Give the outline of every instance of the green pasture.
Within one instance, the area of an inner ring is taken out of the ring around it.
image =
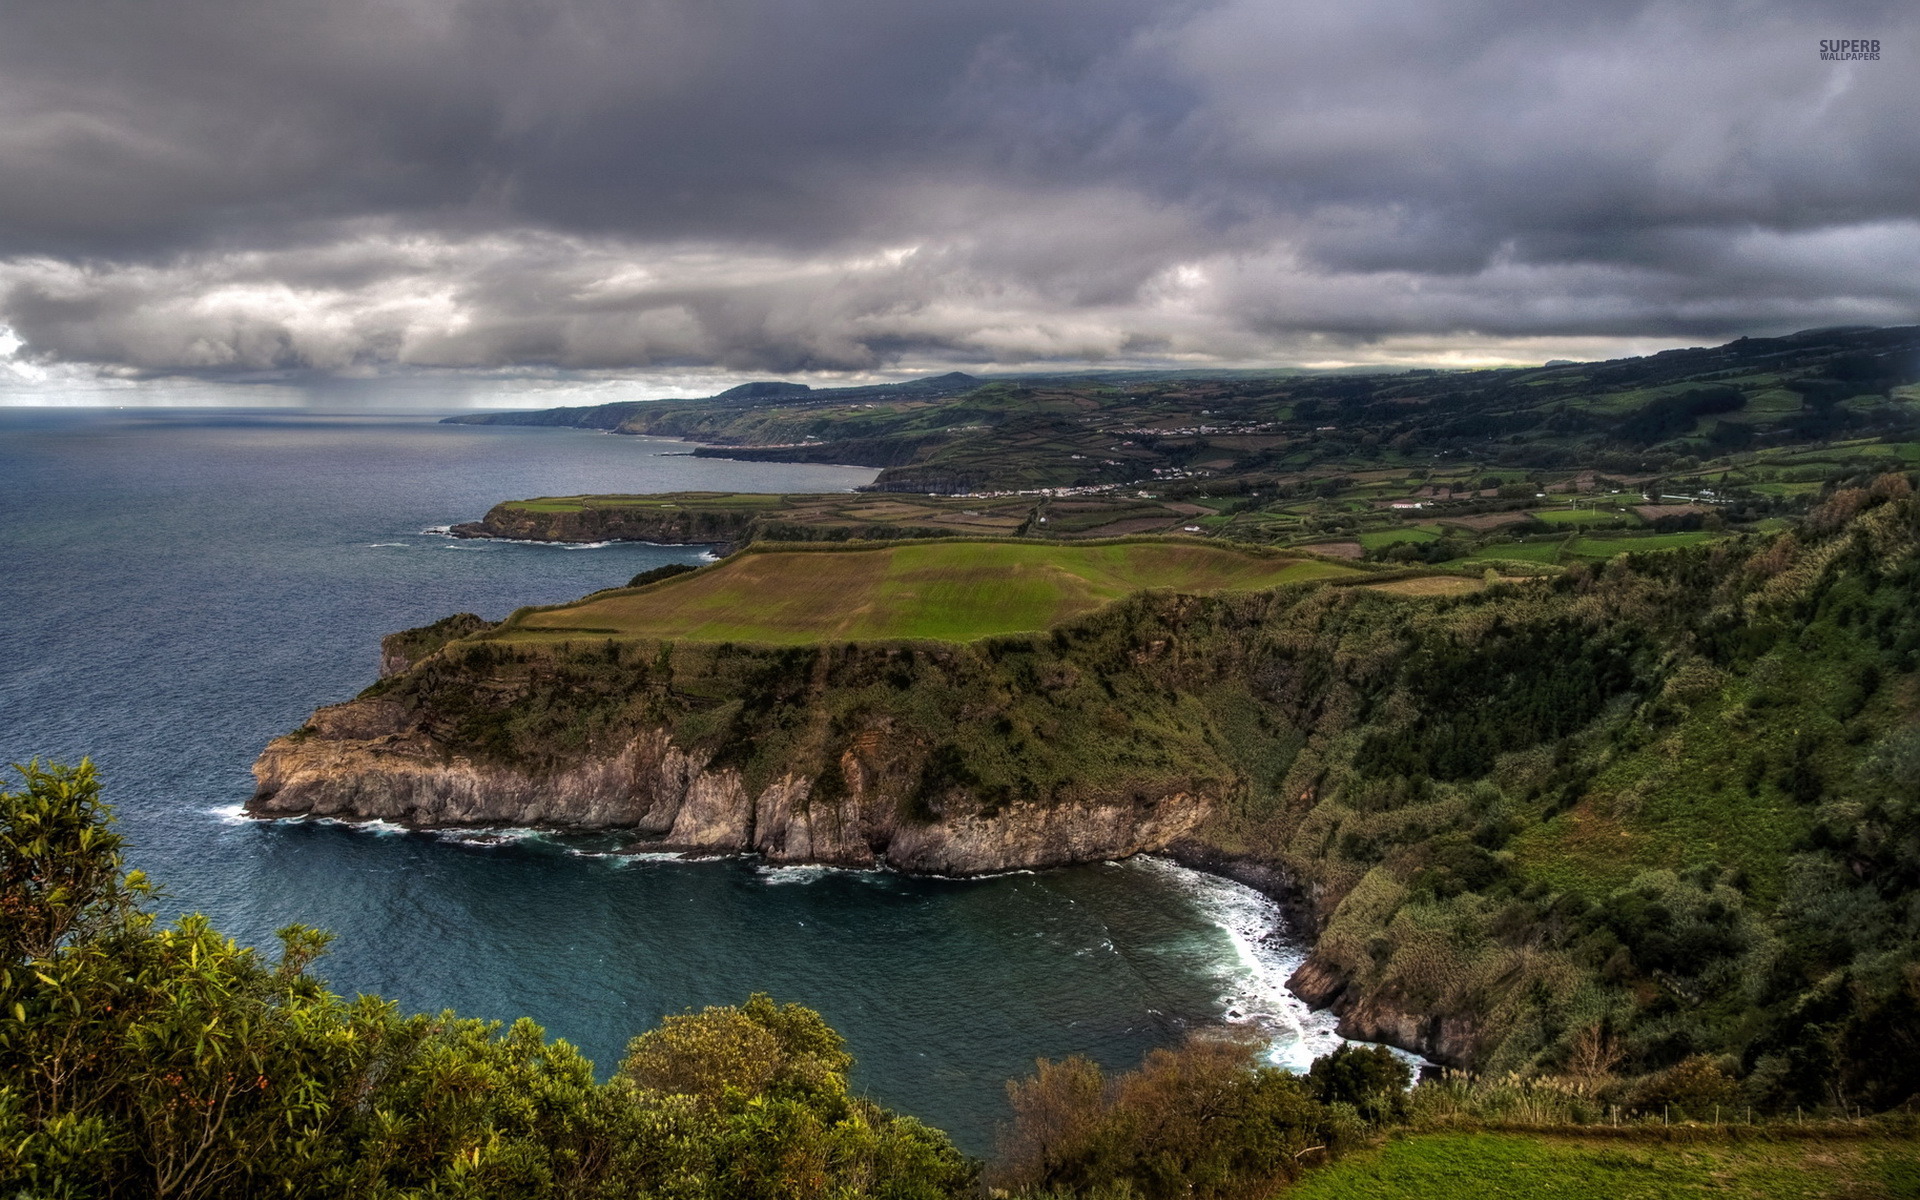
[[[1527,514],[1536,520],[1549,525],[1636,525],[1640,523],[1637,516],[1624,510],[1605,508],[1573,508],[1569,509],[1544,509],[1532,510]]]
[[[1423,529],[1410,527],[1361,533],[1355,538],[1365,549],[1374,550],[1401,543],[1422,543],[1437,540],[1439,534]]]
[[[1664,550],[1693,545],[1708,540],[1712,535],[1704,530],[1663,534],[1653,534],[1625,537],[1580,537],[1568,546],[1568,556],[1592,558],[1608,558],[1621,553]]]
[[[504,635],[513,639],[627,638],[798,644],[827,640],[911,639],[965,641],[998,634],[1041,630],[1143,589],[1168,588],[1190,593],[1249,590],[1358,574],[1358,569],[1323,561],[1174,541],[1073,544],[949,541],[834,550],[771,550],[742,553],[711,568],[641,589],[598,595],[577,603],[524,615]]]
[[[1876,457],[1889,457],[1896,458],[1909,465],[1920,465],[1920,443],[1907,442],[1903,443],[1885,443],[1862,447],[1860,454]]]
[[[1397,1139],[1313,1172],[1283,1194],[1290,1200],[1686,1200],[1698,1197],[1739,1197],[1745,1200],[1814,1200],[1871,1197],[1895,1200],[1920,1197],[1920,1149],[1887,1137],[1806,1139],[1746,1137],[1668,1142],[1622,1138],[1500,1134],[1426,1134]]]
[[[1561,560],[1563,543],[1559,541],[1535,541],[1522,543],[1501,543],[1489,545],[1477,550],[1467,557],[1476,560],[1501,560],[1546,563],[1554,563]]]

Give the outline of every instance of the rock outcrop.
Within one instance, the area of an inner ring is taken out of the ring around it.
[[[1474,1062],[1480,1030],[1477,1024],[1464,1018],[1411,1010],[1395,1004],[1390,996],[1357,987],[1345,973],[1316,953],[1312,955],[1289,978],[1286,988],[1312,1008],[1330,1010],[1340,1018],[1336,1031],[1344,1038],[1391,1045],[1414,1052],[1442,1066],[1465,1067]]]
[[[304,729],[270,743],[253,768],[259,786],[246,809],[262,818],[308,816],[385,821],[412,827],[524,827],[625,832],[647,848],[702,854],[759,853],[774,862],[890,867],[919,873],[965,875],[1111,859],[1163,848],[1193,831],[1211,811],[1207,798],[1185,792],[1092,803],[1014,805],[917,820],[902,801],[903,781],[869,769],[851,752],[840,762],[844,783],[833,800],[815,798],[812,778],[786,773],[753,791],[737,768],[714,768],[709,757],[682,749],[663,731],[643,732],[612,753],[545,770],[480,762],[446,753],[393,702],[370,698],[320,709]]]
[[[750,511],[649,507],[614,504],[583,504],[577,507],[534,508],[512,502],[495,505],[480,521],[453,525],[449,532],[456,537],[575,543],[610,541],[640,541],[664,544],[722,544],[746,539],[756,514]]]

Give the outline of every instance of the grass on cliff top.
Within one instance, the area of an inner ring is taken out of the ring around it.
[[[1682,1200],[1698,1197],[1737,1197],[1755,1200],[1815,1200],[1819,1198],[1920,1198],[1920,1152],[1912,1144],[1886,1138],[1754,1139],[1668,1143],[1619,1139],[1482,1133],[1414,1135],[1349,1157],[1310,1174],[1283,1195],[1289,1200]]]
[[[1000,634],[1043,630],[1137,591],[1163,587],[1194,594],[1255,589],[1361,574],[1337,563],[1183,542],[1079,544],[955,541],[830,550],[767,550],[741,554],[708,569],[639,590],[617,592],[524,616],[502,635],[515,641],[584,638],[679,639],[789,645],[821,641],[907,639],[966,641]]]

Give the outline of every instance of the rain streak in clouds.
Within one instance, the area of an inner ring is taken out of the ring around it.
[[[1603,355],[1839,323],[1903,324],[1920,319],[1920,152],[1911,93],[1920,8],[1889,4],[1586,3],[1225,0],[803,0],[254,0],[19,0],[0,14],[0,321],[12,331],[14,371],[237,376],[267,371],[357,374],[415,368],[788,374],[1093,365],[1522,361]],[[1880,62],[1820,62],[1819,39],[1878,37]]]

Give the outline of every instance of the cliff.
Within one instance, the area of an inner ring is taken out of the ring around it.
[[[454,537],[583,543],[617,541],[736,546],[758,540],[826,542],[938,537],[986,531],[1005,533],[1018,531],[1032,509],[1031,500],[998,506],[1018,510],[1017,518],[991,517],[984,520],[951,504],[942,510],[930,497],[899,505],[881,518],[861,510],[861,499],[849,494],[738,495],[710,493],[680,493],[661,496],[588,496],[507,502],[494,506],[480,521],[454,525],[450,531]]]
[[[421,633],[395,649],[396,673],[269,746],[258,762],[254,815],[377,818],[417,826],[506,825],[626,831],[641,846],[956,875],[1159,852],[1262,886],[1317,943],[1291,984],[1302,998],[1340,1013],[1344,1033],[1412,1048],[1440,1062],[1501,1071],[1566,1061],[1576,1039],[1600,1028],[1640,1070],[1694,1052],[1744,1054],[1785,1064],[1803,1041],[1867,1046],[1902,1010],[1905,983],[1873,965],[1903,961],[1913,808],[1920,777],[1920,504],[1902,475],[1835,493],[1797,533],[1617,559],[1603,568],[1451,597],[1405,597],[1357,585],[1198,596],[1145,592],[1046,632],[961,643],[840,643],[778,648],[695,642],[541,642],[504,627]],[[1799,894],[1814,877],[1828,898],[1809,908]],[[1803,979],[1770,969],[1781,960],[1811,964]]]
[[[818,863],[950,875],[966,875],[1112,859],[1161,848],[1202,821],[1209,810],[1205,798],[1182,793],[1064,806],[1029,805],[915,821],[901,795],[912,783],[850,751],[838,765],[846,786],[832,796],[820,795],[816,778],[790,773],[754,786],[736,767],[714,767],[711,755],[682,748],[663,730],[637,735],[611,754],[545,772],[445,756],[392,704],[375,700],[321,709],[304,733],[271,743],[254,768],[260,787],[247,809],[256,816],[326,816],[431,827],[526,826],[564,830],[615,830],[633,834],[635,848],[701,854],[757,853],[776,863]]]
[[[585,503],[557,507],[511,502],[495,505],[480,521],[454,525],[450,531],[454,537],[471,538],[489,537],[522,540],[579,543],[610,541],[642,541],[663,544],[718,544],[746,540],[758,513],[752,510],[738,510]]]

